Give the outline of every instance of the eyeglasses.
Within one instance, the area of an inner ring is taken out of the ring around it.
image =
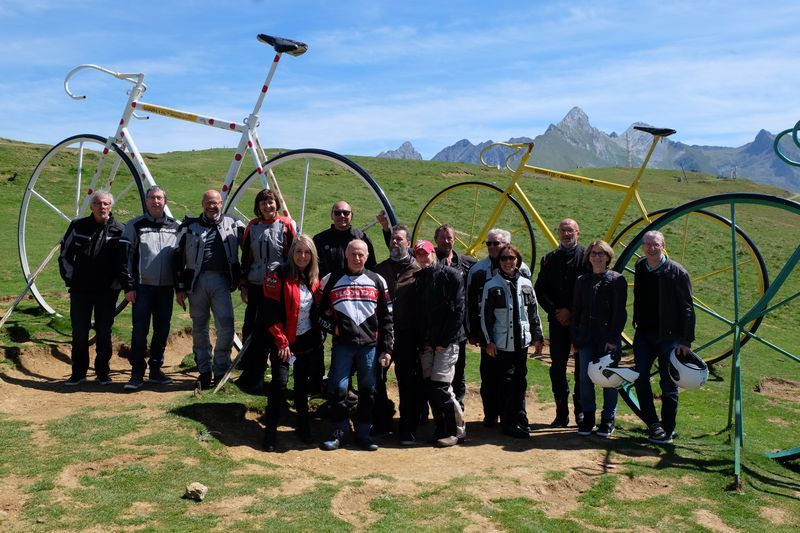
[[[499,246],[505,243],[499,241],[485,241],[486,246]]]
[[[592,257],[603,257],[607,255],[606,252],[600,251],[593,251],[588,254]]]
[[[333,213],[336,216],[349,216],[351,213],[351,211],[349,210],[334,210]]]
[[[517,261],[517,257],[512,255],[510,256],[501,256],[500,259],[502,261]]]

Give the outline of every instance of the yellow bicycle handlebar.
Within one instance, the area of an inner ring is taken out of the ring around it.
[[[530,153],[534,147],[534,142],[526,143],[518,143],[496,142],[489,145],[482,150],[480,154],[480,161],[483,166],[494,166],[487,163],[484,158],[485,153],[492,148],[498,146],[502,146],[512,149],[511,153],[505,158],[504,165],[508,170],[512,171],[516,170],[509,165],[511,159],[522,151],[526,151],[526,155]]]

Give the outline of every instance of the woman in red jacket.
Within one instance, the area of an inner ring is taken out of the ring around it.
[[[319,285],[319,276],[317,251],[312,239],[302,233],[294,239],[288,253],[288,260],[270,271],[265,278],[263,290],[267,317],[267,327],[275,344],[270,351],[270,361],[272,369],[272,380],[269,386],[265,416],[266,424],[263,446],[268,451],[275,451],[277,430],[283,404],[290,364],[294,364],[294,395],[297,418],[296,432],[301,441],[308,444],[313,443],[308,416],[308,380],[310,373],[313,353],[321,349],[323,337],[317,323],[314,294]]]

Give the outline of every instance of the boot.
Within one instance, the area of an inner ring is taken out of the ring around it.
[[[305,444],[313,444],[313,438],[311,430],[309,421],[307,416],[298,416],[297,423],[296,434],[299,440]]]
[[[569,422],[569,410],[566,396],[561,396],[555,395],[556,411],[556,415],[554,419],[550,424],[550,427],[557,428],[559,427],[566,428]]]
[[[263,441],[263,449],[268,452],[274,452],[276,448],[276,443],[277,433],[276,429],[272,428],[267,428],[265,431]]]

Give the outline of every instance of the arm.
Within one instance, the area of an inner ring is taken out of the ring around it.
[[[279,350],[283,350],[289,346],[289,342],[284,329],[283,319],[285,314],[285,308],[281,305],[282,301],[283,283],[275,269],[267,274],[263,283],[265,326],[271,334],[275,345]]]
[[[384,354],[391,354],[393,351],[394,335],[393,324],[393,318],[388,290],[385,280],[377,274],[378,293],[378,306],[377,310],[379,323],[377,351],[380,357]],[[382,361],[382,366],[388,366],[389,362],[384,365]]]
[[[373,245],[368,235],[364,232],[362,239],[367,244],[368,252],[368,257],[365,266],[368,270],[374,271],[375,267],[377,263],[376,259]]]
[[[621,335],[627,320],[627,308],[626,310],[628,286],[624,277],[620,275],[613,282],[611,295],[612,299],[610,308],[612,314],[610,324],[610,329],[611,339],[607,339],[609,344],[616,344]]]
[[[474,268],[469,271],[467,279],[466,302],[466,326],[470,340],[474,343],[480,342],[482,336],[481,327],[482,329],[481,306],[484,296],[483,290],[486,282],[485,276],[485,272]]]
[[[578,346],[579,344],[575,342],[579,336],[581,319],[583,315],[583,292],[581,289],[580,276],[576,279],[573,293],[572,314],[572,319],[570,325],[570,332],[573,345]]]
[[[555,312],[555,304],[548,294],[548,287],[551,283],[548,279],[549,268],[548,255],[545,255],[540,262],[540,267],[534,287],[534,290],[537,296],[538,303],[545,312],[549,315]]]
[[[173,275],[175,283],[176,300],[181,307],[186,310],[185,301],[187,289],[185,251],[187,237],[186,220],[179,226],[178,232],[176,249],[173,254]]]
[[[495,319],[494,311],[495,307],[494,302],[494,298],[491,298],[488,283],[484,286],[481,298],[480,326],[481,330],[481,344],[487,347],[490,343],[495,345],[492,332],[494,327]]]
[[[681,271],[675,281],[677,312],[680,313],[679,321],[681,328],[682,335],[681,344],[688,348],[695,339],[695,324],[696,320],[692,296],[692,290],[690,278],[685,271]]]
[[[73,220],[70,224],[65,234],[62,238],[61,243],[60,252],[58,260],[60,274],[67,287],[71,287],[74,271],[74,252],[73,248],[74,240],[74,227],[75,223]]]
[[[464,317],[465,299],[462,276],[458,271],[451,269],[447,276],[447,281],[448,285],[447,289],[448,299],[447,306],[448,310],[441,332],[440,330],[441,338],[437,340],[437,346],[445,346],[454,342],[458,339],[459,333],[462,326]]]

